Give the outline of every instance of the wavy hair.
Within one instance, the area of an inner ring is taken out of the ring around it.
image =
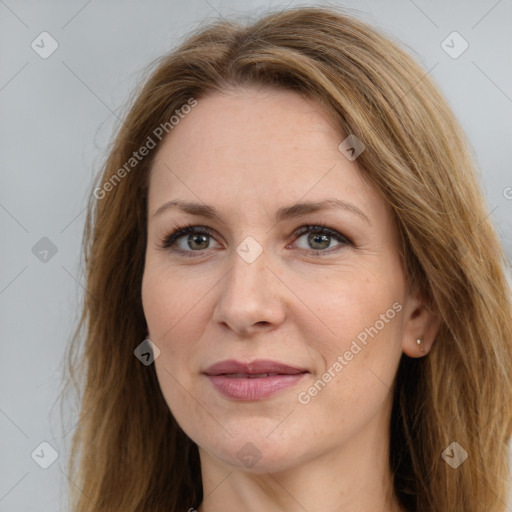
[[[387,34],[337,8],[307,7],[268,13],[248,24],[226,19],[199,27],[173,51],[154,62],[149,75],[134,92],[89,199],[83,242],[85,293],[82,312],[66,354],[67,389],[80,390],[80,412],[69,455],[68,475],[80,490],[70,485],[70,501],[73,512],[142,512],[181,511],[200,504],[203,497],[198,449],[177,424],[163,397],[154,368],[142,365],[133,354],[147,333],[140,295],[146,244],[148,175],[158,147],[128,169],[126,164],[160,125],[164,125],[192,98],[199,102],[211,92],[253,85],[286,88],[315,100],[325,108],[343,137],[354,133],[367,147],[357,160],[360,171],[389,207],[400,236],[400,255],[409,289],[419,289],[429,309],[438,311],[443,322],[429,355],[415,360],[402,354],[397,374],[390,431],[390,468],[397,500],[406,510],[421,512],[504,512],[509,481],[508,442],[511,436],[512,386],[512,302],[504,268],[506,260],[500,241],[488,216],[474,152],[443,94],[413,57]],[[442,452],[455,441],[469,454],[467,460],[455,470],[443,460]]]

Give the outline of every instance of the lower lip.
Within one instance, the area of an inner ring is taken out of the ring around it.
[[[293,386],[307,374],[305,373],[299,373],[301,374],[285,375],[284,374],[272,376],[254,378],[232,377],[227,377],[226,375],[208,376],[209,380],[218,391],[225,396],[234,399],[251,401],[266,398],[283,389]]]

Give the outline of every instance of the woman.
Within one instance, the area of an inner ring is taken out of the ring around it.
[[[407,53],[373,28],[341,12],[325,8],[301,8],[270,14],[247,27],[225,21],[204,27],[161,61],[139,92],[120,129],[90,202],[84,241],[88,292],[70,356],[70,371],[83,390],[81,419],[74,435],[69,473],[78,488],[71,503],[74,511],[354,511],[504,511],[508,488],[507,444],[511,435],[511,301],[503,270],[504,254],[487,214],[469,144],[442,94]]]

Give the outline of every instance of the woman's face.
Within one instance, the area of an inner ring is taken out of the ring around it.
[[[202,459],[255,472],[283,470],[311,460],[371,444],[373,451],[387,441],[394,380],[402,350],[417,358],[415,338],[423,334],[414,322],[416,303],[406,295],[404,278],[399,261],[397,233],[383,201],[361,178],[356,164],[337,148],[343,140],[317,103],[290,91],[248,89],[204,97],[175,127],[159,149],[150,180],[148,211],[148,240],[142,288],[143,307],[151,339],[161,351],[154,364],[164,398],[180,426],[199,447]],[[207,231],[183,234],[163,247],[163,243],[177,227],[193,225]],[[237,360],[239,367],[229,363],[210,369],[215,363]],[[169,206],[170,200],[195,206]],[[308,233],[306,226],[320,226]]]

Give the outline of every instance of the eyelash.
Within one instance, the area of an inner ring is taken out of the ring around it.
[[[181,254],[188,257],[192,257],[201,256],[206,249],[201,251],[184,250],[170,247],[180,238],[185,235],[192,234],[201,234],[214,238],[212,229],[203,226],[199,226],[191,224],[178,225],[173,231],[164,236],[160,241],[160,245],[162,249],[169,250],[174,253]],[[313,232],[317,234],[322,234],[327,235],[346,246],[354,246],[352,241],[337,231],[327,227],[324,223],[317,225],[306,225],[302,226],[295,231],[293,235],[297,239],[305,234]],[[338,250],[340,246],[336,246],[327,250],[302,250],[311,255],[323,257],[325,255],[330,254]]]

